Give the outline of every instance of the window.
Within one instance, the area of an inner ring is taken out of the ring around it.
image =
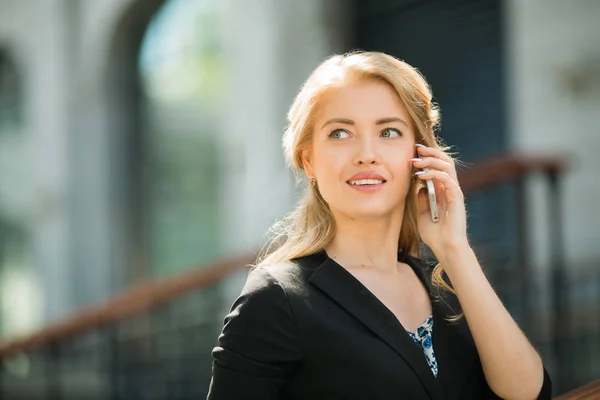
[[[221,175],[218,139],[220,134],[218,124],[223,85],[223,69],[220,43],[218,0],[171,0],[165,4],[150,24],[142,44],[139,65],[146,99],[142,109],[144,167],[148,172],[144,182],[145,224],[149,233],[147,246],[149,255],[148,259],[151,270],[157,275],[170,274],[206,262],[219,256],[219,200]]]

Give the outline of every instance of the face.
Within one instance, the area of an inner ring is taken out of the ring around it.
[[[357,219],[388,217],[393,213],[402,215],[412,176],[412,165],[410,161],[415,155],[415,136],[409,115],[394,89],[386,83],[373,81],[347,83],[329,92],[322,103],[314,126],[312,142],[301,154],[306,173],[317,180],[318,189],[334,213]]]

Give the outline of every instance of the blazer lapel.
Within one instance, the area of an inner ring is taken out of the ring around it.
[[[325,259],[315,271],[310,279],[310,283],[317,287],[359,320],[368,328],[385,342],[408,363],[420,380],[431,399],[436,400],[445,398],[425,359],[422,349],[413,341],[395,316],[382,302],[348,271],[324,254],[320,259]],[[434,324],[434,334],[436,329]]]
[[[446,291],[433,285],[430,268],[412,257],[404,256],[400,260],[410,265],[429,291],[432,304],[434,322],[432,343],[438,365],[438,373],[437,380],[447,398],[458,398],[458,392],[472,372],[472,368],[478,360],[476,347],[464,318],[456,322],[449,322],[446,318],[457,315],[462,312],[457,298]]]

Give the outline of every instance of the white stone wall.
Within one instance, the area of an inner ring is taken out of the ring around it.
[[[110,178],[107,166],[112,162],[110,144],[110,117],[104,89],[107,83],[108,57],[117,25],[134,0],[122,1],[0,0],[0,43],[15,54],[24,79],[25,97],[25,126],[23,134],[27,145],[15,159],[27,167],[29,185],[20,208],[32,235],[34,268],[39,277],[44,320],[53,320],[64,316],[87,303],[100,300],[110,294],[115,263],[115,211],[109,195]],[[82,256],[74,258],[75,250]],[[10,152],[8,145],[2,150]]]
[[[25,221],[31,231],[35,269],[43,283],[44,314],[50,318],[57,317],[69,308],[70,298],[69,280],[65,279],[70,273],[69,256],[67,208],[66,200],[68,188],[67,135],[66,91],[68,78],[65,67],[64,14],[61,2],[48,0],[44,1],[27,0],[21,1],[0,0],[0,43],[5,46],[16,56],[24,80],[25,100],[25,126],[22,134],[26,139],[28,148],[24,150],[19,162],[29,167],[28,188],[21,211],[29,217]]]
[[[509,93],[508,106],[510,118],[510,141],[514,150],[555,152],[570,157],[571,169],[562,181],[565,254],[570,268],[589,267],[600,258],[600,214],[597,209],[600,201],[600,85],[600,2],[592,0],[559,1],[549,0],[508,0],[506,4],[506,27]],[[532,179],[529,208],[534,210],[531,221],[533,236],[530,241],[538,263],[542,267],[548,265],[550,251],[547,238],[551,228],[548,224],[547,194],[541,179]]]

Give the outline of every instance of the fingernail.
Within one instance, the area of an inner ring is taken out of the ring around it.
[[[412,158],[410,161],[416,162],[421,161],[423,160],[420,158]]]
[[[415,172],[415,175],[422,175],[426,173],[426,171],[419,171]]]
[[[422,144],[417,143],[416,146],[419,147],[425,148],[428,147]]]

